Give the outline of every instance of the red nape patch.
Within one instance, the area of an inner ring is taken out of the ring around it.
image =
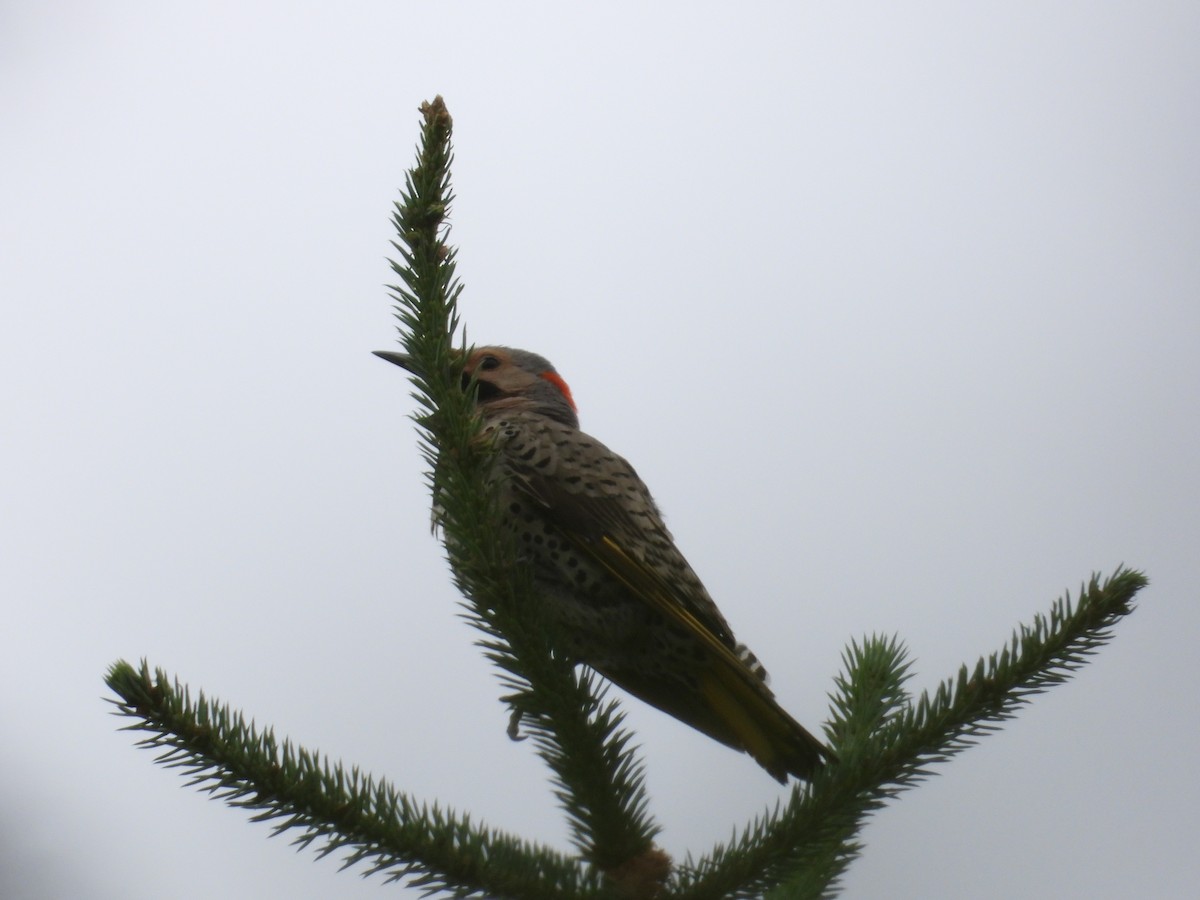
[[[539,377],[549,382],[559,389],[573,410],[577,411],[570,389],[565,381],[555,372],[542,372]]]

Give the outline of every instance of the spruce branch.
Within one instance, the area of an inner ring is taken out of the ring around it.
[[[277,741],[271,729],[259,730],[242,715],[200,693],[194,702],[188,690],[160,669],[152,673],[144,660],[138,670],[123,660],[111,666],[105,681],[118,697],[116,714],[135,720],[123,729],[149,733],[138,746],[161,751],[156,761],[189,775],[189,784],[234,807],[255,812],[251,820],[273,822],[273,835],[298,829],[292,843],[301,848],[316,844],[319,858],[335,852],[344,854],[343,868],[362,863],[364,876],[383,872],[389,881],[403,880],[428,894],[443,891],[454,897],[560,898],[597,896],[596,880],[573,859],[472,823],[469,817],[414,801],[388,784],[352,768],[349,773],[320,754]]]
[[[1032,625],[1021,625],[1003,649],[940,684],[932,696],[925,691],[915,703],[908,700],[902,686],[909,676],[908,653],[897,640],[873,637],[852,645],[844,655],[845,671],[838,678],[828,733],[841,762],[822,770],[805,788],[796,788],[786,808],[752,823],[731,846],[717,846],[706,861],[680,871],[673,896],[681,898],[758,897],[770,888],[785,885],[778,897],[834,897],[838,878],[860,850],[854,839],[870,812],[931,774],[931,766],[957,754],[1013,716],[1034,695],[1065,681],[1111,638],[1114,624],[1133,610],[1134,597],[1148,581],[1143,574],[1121,567],[1103,583],[1094,575],[1073,605],[1069,594],[1053,604],[1049,615],[1036,614]]]
[[[567,814],[574,842],[586,860],[609,872],[649,852],[658,829],[649,815],[642,765],[633,752],[617,703],[607,700],[593,678],[553,652],[554,640],[544,614],[540,614],[528,572],[518,564],[518,550],[507,531],[497,527],[496,493],[488,480],[491,450],[479,437],[471,390],[464,391],[462,367],[467,351],[466,342],[456,350],[452,342],[458,323],[457,302],[462,289],[455,275],[455,251],[445,243],[446,218],[453,198],[449,181],[451,119],[440,97],[422,107],[425,118],[419,162],[409,175],[393,218],[400,239],[393,243],[402,259],[391,264],[401,283],[390,286],[399,319],[402,345],[416,373],[411,377],[420,411],[415,414],[434,501],[435,523],[442,531],[457,585],[466,598],[464,615],[482,634],[479,643],[499,671],[513,715],[514,729],[523,726],[553,773],[556,797]]]
[[[247,723],[242,715],[199,694],[197,700],[164,673],[118,661],[107,674],[119,714],[134,720],[125,728],[148,733],[140,745],[162,751],[157,761],[190,775],[190,784],[295,836],[294,844],[345,854],[345,863],[434,892],[459,897],[831,897],[844,870],[861,849],[856,837],[871,812],[1012,717],[1032,696],[1066,679],[1108,640],[1147,579],[1122,567],[1104,583],[1094,576],[1073,605],[1069,595],[1014,633],[1001,650],[913,700],[906,689],[912,662],[896,637],[871,636],[849,644],[835,685],[827,734],[839,761],[818,770],[808,783],[794,788],[787,803],[756,818],[728,843],[667,877],[671,861],[652,844],[658,828],[650,816],[642,769],[617,704],[606,696],[603,680],[554,651],[559,642],[509,530],[502,528],[490,471],[494,452],[479,434],[473,383],[462,375],[468,348],[458,317],[457,253],[445,240],[451,202],[452,121],[440,97],[420,108],[424,118],[418,156],[394,209],[397,284],[390,286],[418,410],[414,415],[433,499],[435,526],[441,530],[467,620],[479,631],[478,643],[498,670],[515,731],[523,729],[551,770],[555,796],[566,813],[579,860],[471,823],[469,817],[416,802],[383,781],[342,767]]]

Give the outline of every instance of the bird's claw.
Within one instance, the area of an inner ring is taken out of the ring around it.
[[[510,717],[509,724],[506,731],[509,738],[513,741],[522,741],[526,739],[527,735],[520,735],[520,722],[522,717],[522,713],[519,709],[514,709]]]

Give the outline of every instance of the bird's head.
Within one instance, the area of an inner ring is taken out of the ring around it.
[[[465,391],[475,384],[477,406],[484,412],[511,410],[531,411],[575,428],[579,426],[576,409],[569,387],[547,359],[533,352],[512,348],[492,346],[472,349],[463,366],[462,385]],[[376,355],[410,371],[416,371],[411,356],[388,351],[375,351]]]

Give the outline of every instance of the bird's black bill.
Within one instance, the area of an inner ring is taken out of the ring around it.
[[[371,351],[377,356],[383,359],[399,366],[411,372],[415,372],[412,358],[406,354],[390,351]]]

